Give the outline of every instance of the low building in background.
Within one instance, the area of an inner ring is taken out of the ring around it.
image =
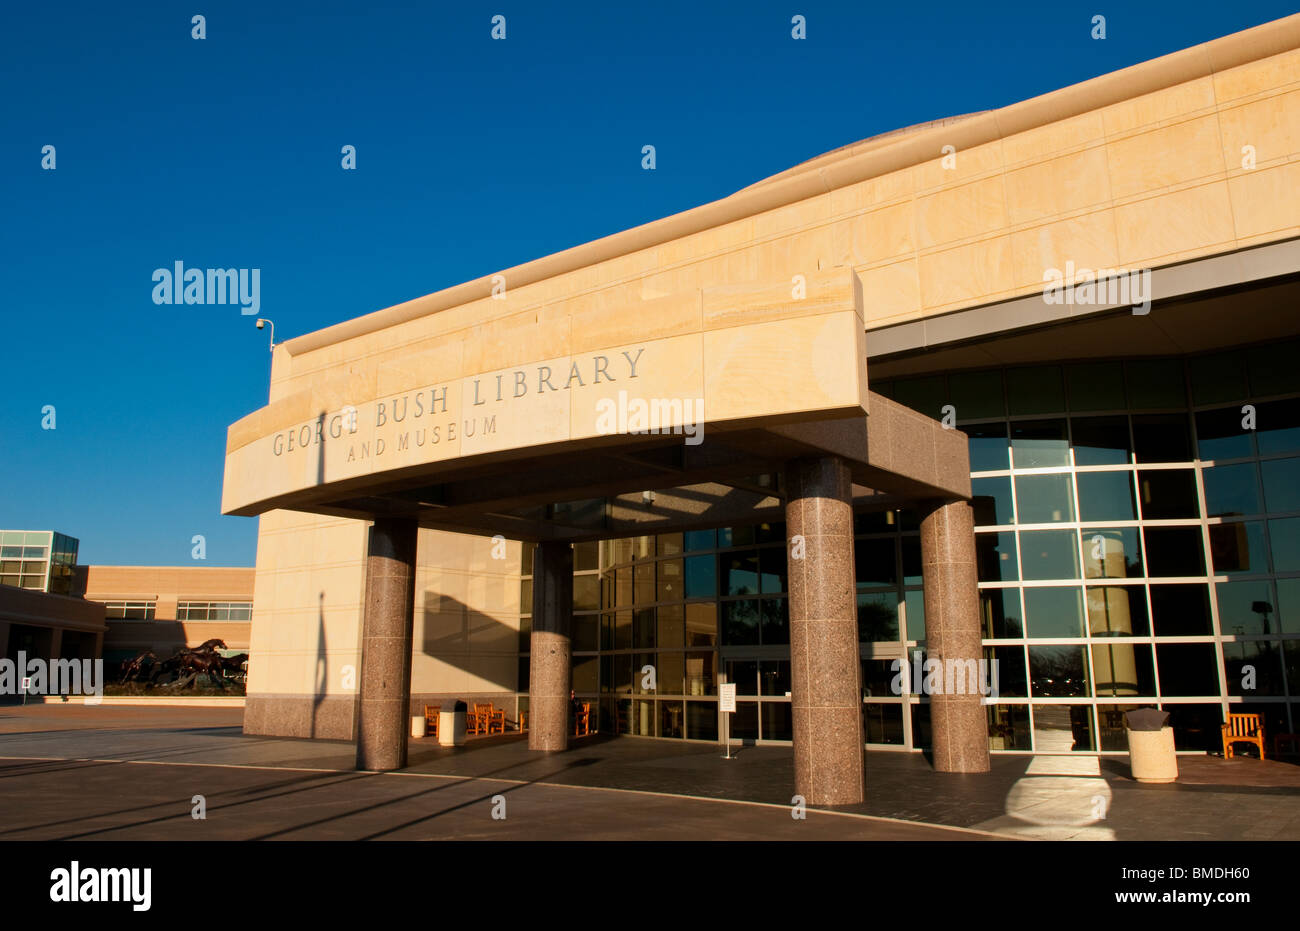
[[[100,657],[105,628],[103,607],[71,595],[79,540],[51,530],[0,530],[0,649],[6,658],[15,659],[20,651],[30,658],[51,659],[91,659]]]
[[[150,650],[163,659],[186,647],[193,647],[213,638],[224,640],[229,651],[247,653],[253,600],[253,568],[234,567],[77,566],[74,588],[84,599],[102,604],[107,627],[102,654],[108,666]]]

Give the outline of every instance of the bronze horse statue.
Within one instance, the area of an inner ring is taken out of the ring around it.
[[[120,681],[124,683],[140,676],[146,668],[157,664],[157,656],[150,650],[146,650],[131,659],[124,661],[120,668]]]

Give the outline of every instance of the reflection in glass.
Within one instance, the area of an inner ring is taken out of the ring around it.
[[[1156,645],[1156,653],[1161,696],[1217,696],[1220,692],[1214,643],[1161,643]]]
[[[1031,750],[1030,717],[1028,705],[989,705],[987,711],[990,750]]]
[[[976,533],[976,559],[979,581],[1015,581],[1018,577],[1018,569],[1016,557],[1016,541],[1014,532]]]
[[[759,665],[760,694],[766,696],[785,697],[791,689],[790,674],[790,662],[785,660],[762,660]]]
[[[1023,637],[1022,615],[1020,605],[1020,590],[1016,588],[981,589],[979,593],[983,631],[983,636],[988,639],[1010,639]]]
[[[759,594],[758,563],[758,552],[753,550],[723,554],[719,558],[722,565],[724,593],[730,595]]]
[[[1194,518],[1198,516],[1198,504],[1194,474],[1191,470],[1151,470],[1138,472],[1138,483],[1143,519],[1162,519]]]
[[[686,703],[686,735],[688,739],[714,741],[718,741],[718,714],[716,702],[690,702]]]
[[[654,658],[656,663],[657,693],[664,695],[684,694],[684,678],[685,658],[683,653],[676,651],[665,651],[657,654]]]
[[[1134,527],[1120,528],[1089,528],[1082,531],[1084,578],[1124,578],[1139,577],[1143,575],[1138,529]]]
[[[1028,646],[1030,677],[1032,694],[1036,697],[1077,697],[1090,695],[1087,674],[1086,647],[1076,645]]]
[[[1089,635],[1093,637],[1149,636],[1145,586],[1138,585],[1088,586],[1086,596],[1089,630]]]
[[[897,584],[897,572],[895,548],[895,536],[884,538],[871,538],[855,540],[854,545],[856,583],[859,590],[870,587],[892,586]]]
[[[1063,466],[1069,465],[1069,449],[1065,420],[1017,421],[1010,425],[1014,464],[1017,469]]]
[[[1295,634],[1300,633],[1300,579],[1277,579],[1275,583],[1278,596],[1278,615],[1280,619],[1280,628],[1283,633]],[[1293,693],[1300,695],[1300,677],[1293,680],[1294,684],[1292,689]]]
[[[1166,636],[1189,636],[1210,635],[1212,631],[1208,585],[1201,584],[1174,584],[1170,585],[1150,585],[1150,593],[1154,633],[1157,637]]]
[[[1268,549],[1265,543],[1263,521],[1250,521],[1208,525],[1213,571],[1220,574],[1245,574],[1268,572]]]
[[[1121,641],[1091,645],[1091,654],[1094,688],[1097,696],[1154,696],[1156,692],[1151,645]]]
[[[786,591],[787,577],[787,558],[784,548],[775,548],[770,547],[759,550],[759,554],[761,570],[760,583],[763,594],[778,594]]]
[[[898,599],[894,592],[863,594],[857,596],[857,613],[859,636],[860,642],[895,642],[899,640],[897,605]]]
[[[723,602],[723,616],[722,643],[726,645],[758,645],[760,641],[759,636],[759,627],[761,612],[759,599],[744,599],[735,601]]]
[[[1186,406],[1186,395],[1182,360],[1176,359],[1125,362],[1125,368],[1130,407],[1136,409],[1180,408]]]
[[[1207,517],[1217,517],[1258,514],[1262,510],[1259,484],[1255,464],[1251,463],[1206,468],[1202,472],[1205,494]]]
[[[789,629],[788,604],[786,598],[764,598],[762,602],[762,611],[760,637],[761,643],[765,645],[782,645],[789,644]]]
[[[984,658],[995,662],[991,669],[990,677],[996,677],[998,695],[1002,697],[1028,697],[1028,685],[1024,647],[1017,645],[1012,646],[985,646],[983,650]]]
[[[1281,658],[1278,644],[1272,641],[1258,640],[1252,641],[1223,642],[1225,682],[1229,694],[1248,696],[1284,696],[1281,672]]]
[[[1094,747],[1090,705],[1035,705],[1032,709],[1035,753],[1045,754],[1092,751]]]
[[[1264,460],[1260,463],[1266,507],[1271,512],[1282,512],[1300,510],[1300,458]]]
[[[972,472],[1006,470],[1009,466],[1007,423],[1003,422],[987,424],[965,424],[961,428],[968,436],[970,467]]]
[[[1051,639],[1084,637],[1082,598],[1080,590],[1075,587],[1063,587],[1039,588],[1035,587],[1024,589],[1025,611],[1028,630],[1027,636],[1036,639]]]
[[[1149,463],[1185,462],[1193,459],[1189,417],[1185,413],[1176,414],[1134,415],[1132,419],[1134,450],[1137,462]]]
[[[761,713],[761,736],[762,740],[791,741],[793,737],[792,732],[792,711],[790,702],[762,702],[759,706]]]
[[[664,701],[658,703],[659,717],[659,737],[683,738],[684,728],[683,703],[679,701]]]
[[[1221,633],[1226,636],[1254,636],[1278,632],[1270,582],[1261,580],[1219,583],[1215,587]]]
[[[686,695],[716,695],[717,653],[713,651],[691,651],[686,654]]]
[[[658,625],[657,642],[661,647],[679,647],[685,645],[684,610],[682,605],[668,605],[657,608]]]
[[[972,479],[972,498],[971,503],[974,513],[974,522],[976,526],[998,525],[1008,525],[1014,523],[1014,513],[1010,478],[1005,476]]]
[[[1064,388],[1061,369],[1057,366],[1036,366],[1006,369],[1005,374],[1009,413],[1013,415],[1062,412],[1066,409]]]
[[[715,603],[703,603],[701,604],[687,604],[686,609],[686,644],[692,647],[711,647],[717,645],[717,609]]]
[[[1023,475],[1015,477],[1016,494],[1020,524],[1029,524],[1073,521],[1075,517],[1071,477],[1068,473],[1044,475]]]
[[[963,420],[1005,416],[1001,370],[994,369],[985,371],[956,373],[949,375],[949,402],[956,407],[958,419]]]
[[[1078,540],[1075,531],[1030,531],[1019,534],[1023,577],[1027,580],[1075,579],[1079,578],[1079,563]]]
[[[1259,450],[1262,455],[1300,451],[1300,399],[1289,399],[1280,401],[1267,402],[1257,405],[1257,427],[1256,434]]]
[[[1201,529],[1197,527],[1148,527],[1143,530],[1146,540],[1146,551],[1149,577],[1204,576],[1206,571]]]
[[[1126,415],[1098,417],[1071,417],[1072,438],[1076,464],[1082,466],[1121,465],[1130,463],[1131,446],[1129,432],[1129,423]]]
[[[685,561],[685,593],[687,598],[704,597],[711,597],[717,595],[717,580],[716,559],[713,555],[688,557]]]
[[[1077,411],[1123,410],[1126,406],[1122,365],[1117,362],[1092,362],[1067,366],[1066,373],[1069,391],[1070,410]]]
[[[1254,449],[1251,430],[1242,429],[1243,416],[1239,406],[1216,410],[1197,412],[1195,418],[1199,458],[1203,460],[1216,460],[1240,458],[1253,455]]]
[[[923,590],[907,590],[905,594],[904,608],[907,639],[911,641],[922,641],[926,640],[925,625],[925,618]]]
[[[657,601],[664,601],[676,600],[685,597],[683,573],[683,559],[668,559],[658,562],[657,579]]]
[[[1132,473],[1128,471],[1113,472],[1079,472],[1076,477],[1078,482],[1080,519],[1085,522],[1134,520],[1137,516]]]
[[[1300,518],[1268,520],[1268,528],[1273,560],[1274,572],[1287,572],[1300,571]]]
[[[895,703],[866,703],[863,707],[864,734],[866,743],[873,744],[900,745],[904,743],[902,714],[905,706]]]

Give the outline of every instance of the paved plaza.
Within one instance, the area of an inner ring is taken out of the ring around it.
[[[353,745],[344,742],[244,736],[239,709],[37,705],[0,708],[0,835],[5,839],[448,839],[985,840],[998,838],[1132,840],[1292,840],[1300,838],[1300,766],[1270,761],[1181,756],[1179,784],[1147,787],[1131,781],[1125,758],[994,756],[992,773],[966,776],[936,773],[921,754],[868,753],[866,803],[833,812],[809,810],[804,821],[791,818],[792,753],[785,747],[742,747],[727,761],[717,746],[621,738],[579,739],[567,753],[534,754],[519,736],[474,739],[458,750],[441,749],[429,740],[412,740],[408,769],[392,774],[355,773]],[[196,795],[204,796],[206,819],[191,817]]]

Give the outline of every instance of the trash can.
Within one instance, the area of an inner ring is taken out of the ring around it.
[[[411,736],[414,738],[422,738],[426,736],[426,723],[423,715],[413,715],[411,719]]]
[[[1142,708],[1125,713],[1127,739],[1129,744],[1131,772],[1136,781],[1144,783],[1173,783],[1178,776],[1173,730],[1168,724],[1169,713],[1153,708]]]
[[[440,708],[438,734],[439,745],[443,747],[462,746],[466,743],[467,723],[467,704],[463,701],[458,700],[453,703],[445,704]]]

